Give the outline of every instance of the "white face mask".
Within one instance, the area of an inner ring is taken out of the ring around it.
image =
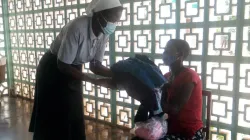
[[[110,35],[115,32],[116,28],[116,24],[111,22],[107,21],[105,17],[102,15],[103,19],[105,20],[107,24],[106,27],[103,27],[100,23],[98,19],[98,21],[104,33],[104,34],[109,35]]]
[[[102,29],[104,33],[104,34],[109,35],[110,35],[115,32],[116,26],[116,24],[109,22],[107,22],[107,26],[106,27],[102,27]]]

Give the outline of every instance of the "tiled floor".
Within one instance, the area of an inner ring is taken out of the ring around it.
[[[4,97],[2,100],[0,108],[0,140],[32,140],[32,133],[28,133],[28,128],[31,115],[32,106],[31,102],[20,99]],[[95,121],[87,120],[85,121],[86,129],[87,140],[130,140],[131,138],[128,131],[123,130],[111,127],[112,126],[102,124],[100,123],[96,123]]]

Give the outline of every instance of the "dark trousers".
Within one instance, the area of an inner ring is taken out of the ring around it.
[[[139,122],[144,122],[151,118],[153,115],[153,113],[148,110],[150,109],[148,109],[142,105],[140,105],[134,119],[134,123]]]

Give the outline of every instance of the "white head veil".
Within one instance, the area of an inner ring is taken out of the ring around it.
[[[117,7],[122,6],[119,0],[92,0],[91,2],[86,9],[86,11],[87,15],[91,17],[91,15],[92,17],[94,12],[98,12],[100,11],[109,9]]]

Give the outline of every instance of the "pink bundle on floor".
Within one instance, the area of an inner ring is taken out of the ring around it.
[[[136,123],[135,131],[135,135],[139,137],[144,139],[145,140],[157,140],[164,137],[166,135],[167,131],[167,120],[166,122],[165,118],[154,117],[145,122],[140,122]]]

